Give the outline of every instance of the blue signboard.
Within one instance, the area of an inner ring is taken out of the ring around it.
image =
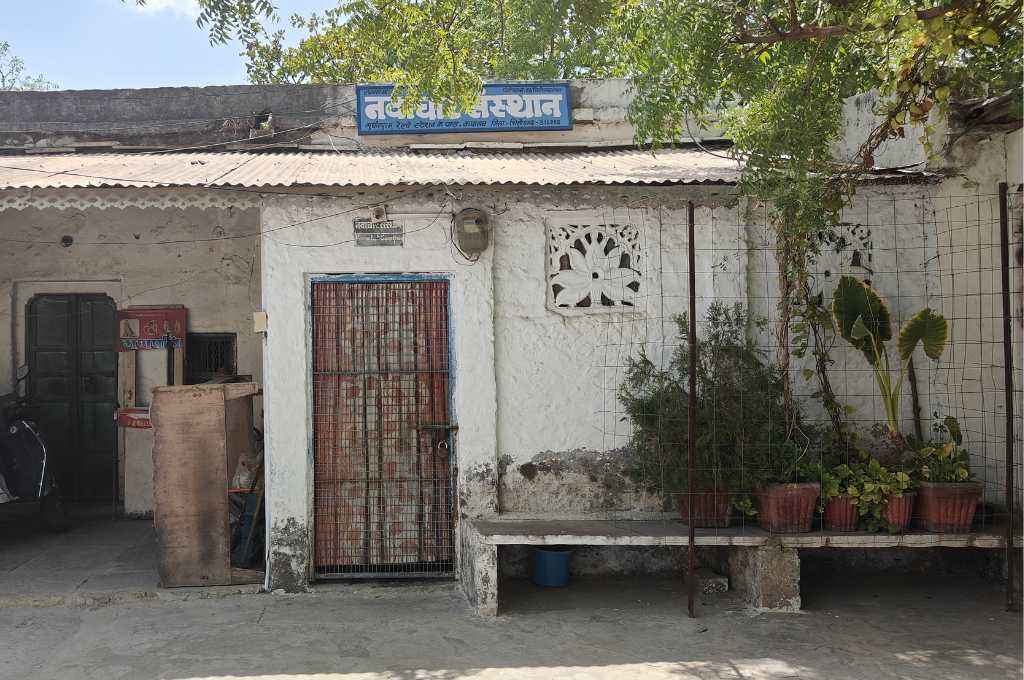
[[[357,111],[358,133],[363,135],[522,131],[568,130],[573,128],[569,87],[566,83],[541,84],[528,83],[524,84],[486,84],[475,106],[468,112],[448,111],[433,101],[421,100],[409,114],[403,113],[400,99],[392,100],[393,85],[366,85],[357,87]]]

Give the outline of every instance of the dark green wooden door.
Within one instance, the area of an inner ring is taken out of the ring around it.
[[[79,499],[110,499],[113,492],[116,390],[115,304],[108,296],[93,294],[46,294],[33,297],[27,308],[27,357],[29,366],[28,395],[30,403],[34,405],[41,429],[49,446],[51,464],[61,492],[65,497]]]

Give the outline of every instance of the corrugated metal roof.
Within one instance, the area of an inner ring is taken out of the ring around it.
[[[293,152],[122,153],[66,154],[0,157],[0,189],[25,188],[148,187],[240,187],[377,186],[435,184],[468,185],[524,184],[529,185],[694,183],[729,184],[739,180],[739,168],[734,161],[700,151],[675,149],[656,152],[633,150],[561,152],[557,153],[525,152],[506,153],[470,151],[440,152],[385,151]]]

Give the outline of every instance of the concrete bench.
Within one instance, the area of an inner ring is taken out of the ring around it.
[[[820,531],[801,534],[770,534],[754,526],[695,530],[695,545],[730,548],[728,567],[731,588],[739,592],[750,607],[782,611],[800,610],[800,566],[798,548],[837,548],[1005,548],[1005,536],[1000,529],[968,534],[945,534],[914,532],[894,535],[862,532],[846,533]],[[523,520],[496,518],[484,520],[465,520],[460,523],[462,546],[460,558],[462,585],[469,600],[482,616],[496,616],[499,605],[498,568],[498,545],[674,546],[689,545],[687,526],[678,520]]]

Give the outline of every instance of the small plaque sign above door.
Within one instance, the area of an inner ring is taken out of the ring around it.
[[[367,218],[355,218],[353,222],[353,229],[356,246],[402,246],[404,239],[404,225],[400,222],[390,219],[378,221],[373,221]]]

